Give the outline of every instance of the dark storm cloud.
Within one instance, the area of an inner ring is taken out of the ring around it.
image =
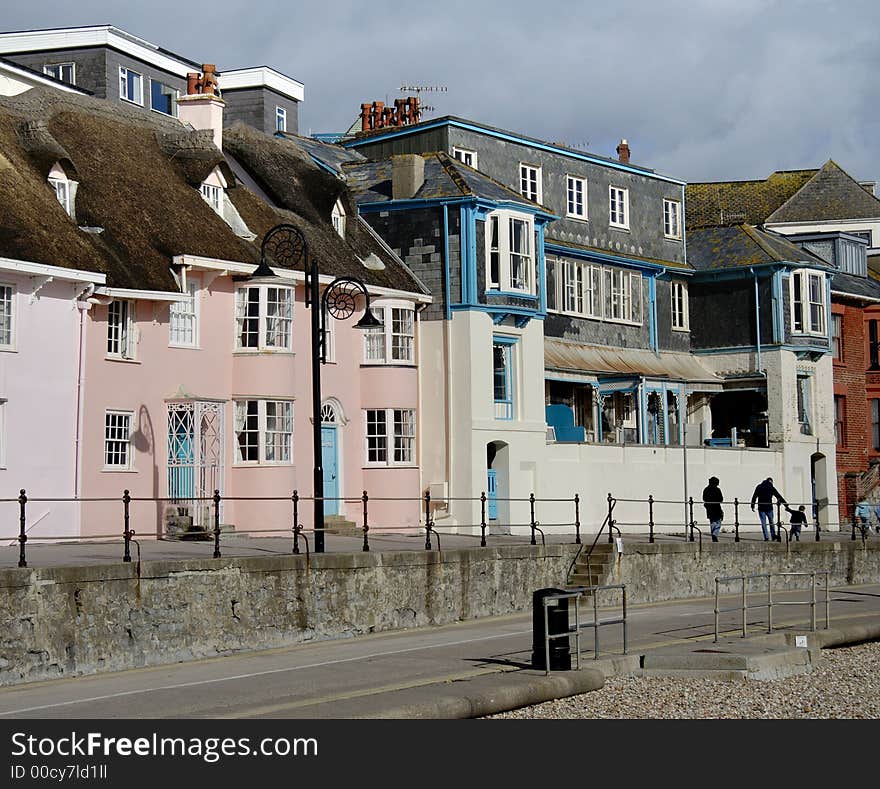
[[[301,132],[344,131],[356,118],[360,101],[397,98],[402,83],[447,87],[447,92],[423,93],[422,99],[436,108],[431,115],[454,114],[611,156],[620,137],[629,138],[634,161],[689,181],[763,177],[776,169],[815,167],[832,157],[859,179],[879,178],[876,143],[880,129],[878,30],[880,5],[869,0],[827,1],[693,0],[689,2],[484,2],[404,3],[396,1],[306,3],[224,0],[207,3],[154,2],[144,6],[87,0],[75,4],[47,2],[5,9],[2,26],[5,30],[110,23],[180,54],[226,67],[268,64],[306,83],[306,100],[300,116]]]

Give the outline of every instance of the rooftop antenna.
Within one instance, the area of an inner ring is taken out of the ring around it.
[[[448,92],[448,87],[437,85],[423,85],[403,83],[400,87],[400,92],[410,94],[414,94],[419,100],[420,107],[423,111],[430,112],[435,111],[436,107],[421,103],[421,93],[443,93]]]

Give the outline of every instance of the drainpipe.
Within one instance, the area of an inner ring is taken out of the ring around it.
[[[83,426],[83,415],[82,411],[83,389],[85,378],[85,323],[86,313],[91,309],[91,304],[87,300],[95,290],[94,284],[90,283],[86,289],[77,297],[76,306],[79,312],[79,326],[75,423],[74,462],[74,475],[73,494],[78,500],[81,496],[81,480],[80,476],[81,462],[81,438]],[[80,534],[82,517],[81,504],[75,508],[76,533]]]
[[[755,292],[756,335],[757,365],[757,370],[759,374],[764,374],[761,358],[761,345],[760,312],[759,289],[758,273],[750,266],[749,271],[754,275]]]
[[[749,271],[753,274],[755,285],[755,303],[756,327],[757,373],[765,378],[765,396],[768,396],[767,386],[767,376],[762,364],[761,347],[760,303],[759,298],[759,284],[758,275],[754,268],[749,267]],[[765,439],[767,447],[769,445],[769,417],[768,421]]]

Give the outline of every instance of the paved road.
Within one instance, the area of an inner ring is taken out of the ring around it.
[[[426,698],[454,680],[507,671],[530,672],[531,613],[463,622],[447,626],[400,631],[153,668],[38,683],[0,689],[0,718],[200,718],[354,718],[392,705],[403,692]],[[713,637],[713,599],[701,599],[630,607],[628,614],[629,652]],[[880,585],[837,588],[832,593],[832,624],[880,620]],[[809,607],[790,606],[773,610],[776,628],[809,626]],[[621,653],[621,627],[602,628],[602,654]],[[765,612],[757,609],[749,613],[750,628],[756,634],[766,629]],[[617,611],[600,611],[600,618],[615,618]],[[726,615],[728,628],[736,628],[735,615]],[[582,649],[590,650],[592,637],[584,639]]]

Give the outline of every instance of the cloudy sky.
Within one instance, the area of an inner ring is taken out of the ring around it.
[[[402,85],[439,86],[447,90],[422,93],[422,100],[436,108],[424,117],[452,114],[612,157],[619,138],[628,138],[634,162],[686,180],[762,178],[774,170],[817,167],[831,157],[860,180],[880,180],[880,40],[880,4],[873,0],[598,0],[586,2],[448,0],[429,3],[395,0],[308,2],[273,0],[152,1],[120,4],[104,0],[45,0],[3,8],[0,29],[13,30],[109,23],[194,60],[216,63],[219,68],[268,64],[306,84],[300,118],[300,133],[345,131],[357,117],[360,102],[399,98]]]

